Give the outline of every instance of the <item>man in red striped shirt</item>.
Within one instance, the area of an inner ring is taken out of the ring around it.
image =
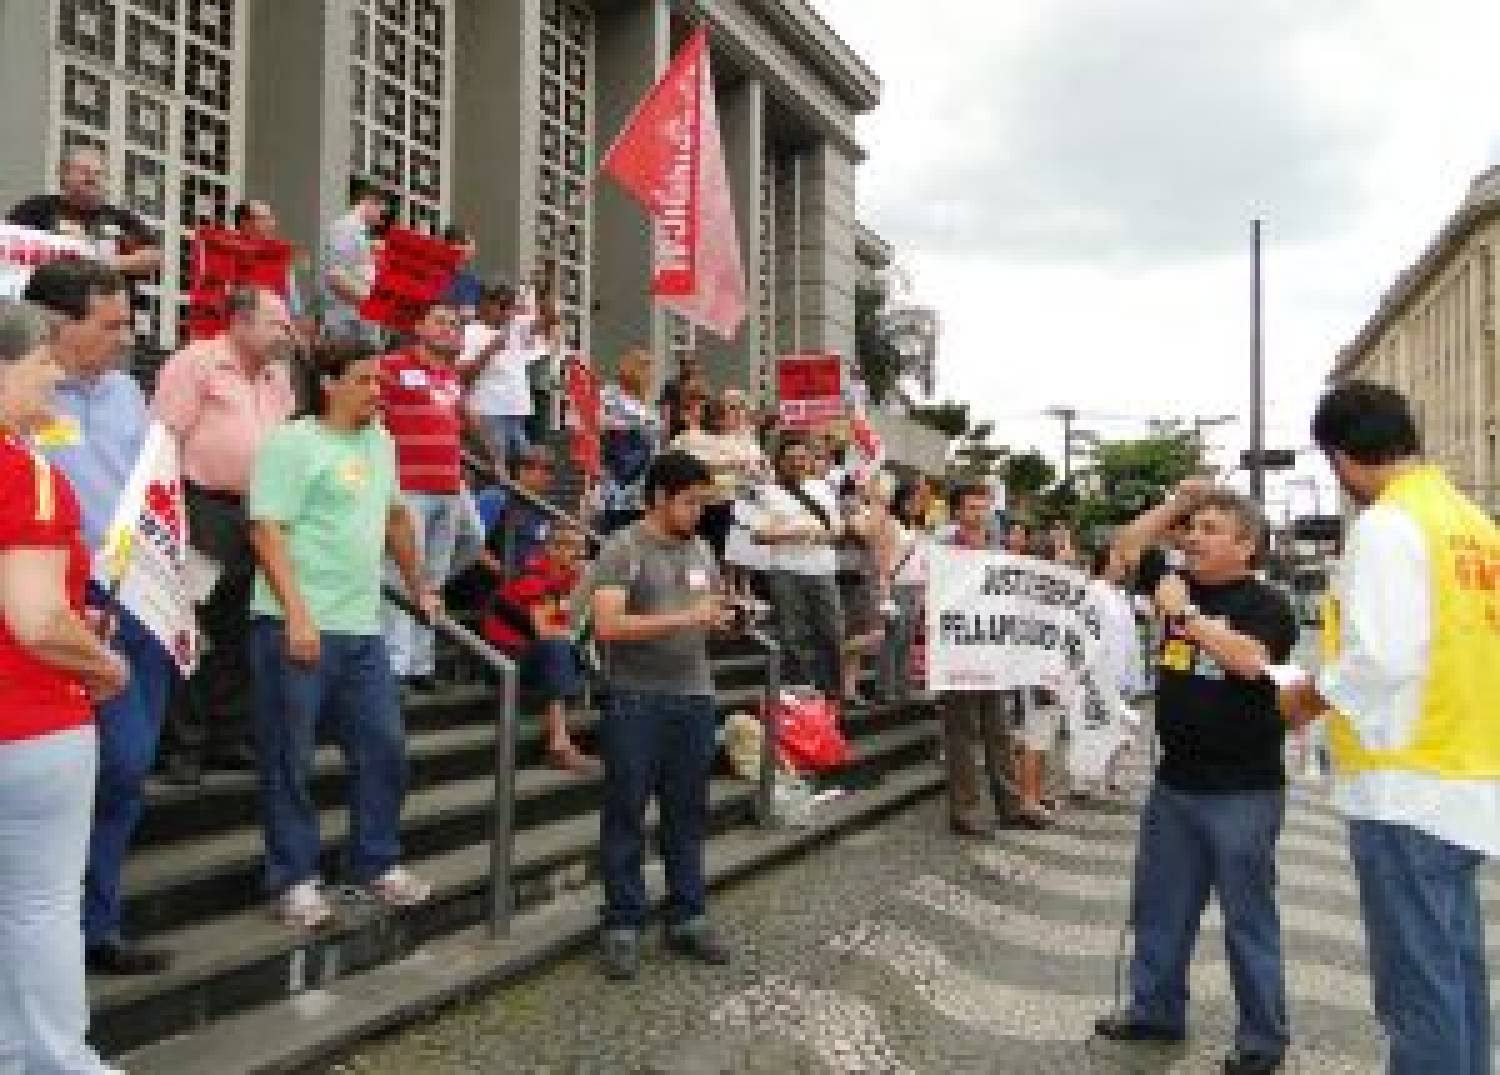
[[[381,358],[381,402],[384,424],[395,442],[401,493],[413,518],[425,581],[433,591],[440,592],[451,567],[460,520],[462,497],[460,441],[462,429],[462,385],[455,366],[462,342],[461,322],[456,307],[442,302],[431,305],[415,324],[409,346]],[[390,605],[385,605],[385,635],[394,672],[409,689],[425,692],[434,690],[434,634]]]

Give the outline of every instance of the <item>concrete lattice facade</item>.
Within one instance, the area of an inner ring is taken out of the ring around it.
[[[1475,179],[1468,196],[1420,258],[1400,276],[1354,341],[1339,353],[1333,380],[1365,379],[1393,386],[1410,398],[1428,456],[1491,511],[1500,513],[1500,452],[1497,448],[1497,422],[1500,416],[1500,364],[1497,360],[1495,333],[1497,311],[1496,260],[1500,255],[1500,169],[1492,169]]]
[[[428,230],[458,220],[476,232],[481,270],[521,279],[546,259],[555,260],[569,343],[608,369],[625,348],[643,342],[665,359],[683,333],[649,300],[650,234],[640,210],[609,183],[594,181],[600,155],[699,19],[710,25],[724,139],[750,290],[751,315],[736,340],[724,344],[700,333],[694,342],[715,380],[770,391],[770,358],[796,349],[853,352],[855,260],[854,180],[863,152],[854,138],[854,117],[878,103],[880,82],[801,0],[67,0],[0,0],[0,58],[10,89],[0,113],[0,204],[55,187],[56,162],[67,145],[84,140],[104,147],[111,163],[111,198],[137,211],[162,233],[169,253],[158,285],[144,289],[139,334],[169,345],[176,341],[186,274],[186,234],[195,223],[220,220],[241,197],[267,198],[278,211],[285,233],[314,260],[322,225],[342,211],[352,179],[375,181],[396,199],[402,223]]]

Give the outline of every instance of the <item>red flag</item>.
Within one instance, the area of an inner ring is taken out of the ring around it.
[[[726,339],[733,339],[746,315],[746,285],[715,100],[706,28],[700,28],[685,44],[656,85],[649,92],[605,156],[601,168],[640,202],[655,224],[653,293],[684,317]]]
[[[574,461],[591,480],[596,480],[602,475],[602,450],[601,446],[602,406],[599,381],[586,359],[578,355],[571,355],[564,362],[565,387],[570,407],[570,451]]]

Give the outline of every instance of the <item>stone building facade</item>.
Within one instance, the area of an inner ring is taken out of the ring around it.
[[[276,207],[287,235],[314,259],[321,226],[341,211],[353,180],[372,181],[389,192],[404,224],[431,230],[455,220],[476,233],[480,270],[520,279],[547,258],[556,262],[569,344],[609,368],[625,347],[644,342],[666,360],[674,349],[696,346],[716,380],[769,390],[771,357],[794,350],[854,350],[855,168],[866,156],[855,138],[855,117],[879,103],[880,81],[802,0],[42,0],[0,0],[0,68],[7,74],[7,101],[0,109],[0,204],[54,187],[58,156],[76,142],[98,145],[110,158],[112,198],[138,212],[163,234],[169,252],[158,283],[141,290],[138,329],[142,338],[171,346],[184,313],[188,230],[201,221],[219,221],[241,197],[266,198]],[[653,305],[647,291],[651,255],[648,228],[638,207],[596,174],[599,158],[672,54],[700,21],[710,27],[720,114],[751,297],[751,316],[734,342],[696,339]]]
[[[1462,203],[1415,263],[1400,275],[1354,340],[1338,353],[1332,380],[1366,379],[1396,387],[1411,399],[1428,456],[1491,511],[1500,515],[1500,427],[1500,366],[1496,353],[1497,260],[1500,256],[1500,167],[1478,175]]]

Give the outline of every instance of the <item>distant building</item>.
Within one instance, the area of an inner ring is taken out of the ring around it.
[[[1428,456],[1493,513],[1500,514],[1500,451],[1497,447],[1497,420],[1500,416],[1500,369],[1496,369],[1497,258],[1500,254],[1500,166],[1484,172],[1474,180],[1464,200],[1415,263],[1402,273],[1384,296],[1377,311],[1338,356],[1332,376],[1335,381],[1362,379],[1390,385],[1410,398]]]

